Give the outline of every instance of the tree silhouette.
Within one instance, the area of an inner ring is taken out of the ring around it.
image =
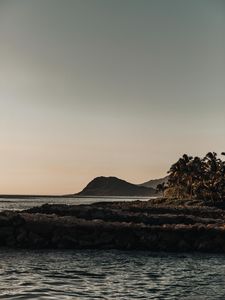
[[[215,152],[208,152],[205,157],[202,158],[189,156],[185,154],[175,163],[173,164],[168,172],[169,176],[167,184],[162,187],[158,187],[165,190],[170,189],[176,192],[172,194],[176,194],[176,198],[183,198],[188,197],[191,199],[196,198],[200,198],[206,200],[210,199],[212,201],[222,200],[225,199],[225,162],[220,159]],[[220,153],[225,157],[225,152]]]

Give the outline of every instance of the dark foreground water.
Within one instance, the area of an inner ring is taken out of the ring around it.
[[[114,299],[118,300],[143,299],[213,299],[225,299],[225,256],[200,254],[182,254],[178,255],[172,254],[141,252],[97,251],[16,251],[6,249],[0,251],[0,299],[92,299]]]

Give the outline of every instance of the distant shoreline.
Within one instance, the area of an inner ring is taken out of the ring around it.
[[[2,194],[4,195],[0,195],[0,199],[25,199],[23,198],[27,199],[46,198],[108,198],[112,199],[114,198],[123,199],[132,198],[130,199],[135,199],[139,198],[144,199],[157,198],[157,196],[128,196],[130,195],[124,196],[106,196],[108,195],[103,196],[79,195],[74,194],[64,195],[14,195],[16,194],[11,195],[7,194],[6,195]]]
[[[50,195],[36,194],[32,195],[28,194],[0,194],[0,199],[7,199],[11,198],[16,199],[51,198],[106,198],[104,197],[111,198],[135,198],[150,198],[158,196],[155,189],[150,187],[145,186],[145,184],[150,184],[150,182],[145,183],[140,185],[133,184],[121,179],[112,176],[108,177],[101,176],[95,178],[90,182],[87,185],[82,191],[75,193],[65,194],[57,195],[59,194]],[[161,179],[153,180],[153,182],[161,182],[165,178]]]

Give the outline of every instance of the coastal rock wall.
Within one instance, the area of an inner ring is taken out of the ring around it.
[[[225,225],[224,214],[222,210],[207,208],[200,210],[197,208],[184,208],[148,207],[149,210],[143,210],[142,203],[126,203],[110,204],[104,204],[72,206],[60,205],[46,205],[23,212],[4,212],[0,213],[0,246],[18,248],[84,249],[116,249],[131,250],[136,249],[143,250],[166,251],[196,251],[219,252],[225,253]]]

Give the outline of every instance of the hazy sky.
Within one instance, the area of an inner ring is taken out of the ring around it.
[[[94,177],[101,175],[113,175],[135,183],[140,183],[149,179],[164,176],[172,163],[184,152],[194,155],[202,155],[211,150],[218,152],[225,151],[225,0],[60,0],[0,0],[0,179],[0,193],[39,193],[72,193],[78,191]]]

